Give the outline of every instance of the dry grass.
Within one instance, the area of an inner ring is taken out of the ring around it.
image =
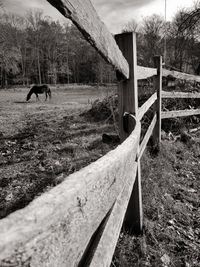
[[[200,260],[199,252],[200,250],[200,204],[199,200],[200,194],[200,180],[199,182],[200,172],[199,166],[200,160],[200,138],[196,137],[195,142],[192,141],[186,144],[179,142],[162,141],[161,151],[158,156],[154,157],[147,151],[142,160],[142,184],[144,217],[144,232],[142,236],[136,237],[130,235],[123,230],[120,236],[113,261],[114,266],[126,267],[131,266],[172,266],[181,267],[179,266],[195,267],[199,266]]]
[[[92,106],[87,102],[94,102],[95,99],[105,97],[109,91],[104,88],[100,91],[92,87],[76,88],[71,88],[53,89],[53,96],[51,101],[42,102],[43,94],[40,102],[36,102],[34,96],[28,104],[24,99],[28,90],[22,89],[4,91],[0,91],[1,112],[0,137],[0,216],[1,218],[16,210],[25,206],[34,198],[39,195],[44,191],[61,182],[71,173],[78,170],[101,157],[114,147],[114,146],[102,143],[102,133],[114,132],[114,127],[108,124],[96,122],[90,123],[83,117],[78,115]]]

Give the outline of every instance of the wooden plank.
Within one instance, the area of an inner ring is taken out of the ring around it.
[[[89,266],[91,267],[95,267],[110,266],[115,249],[123,222],[125,214],[131,194],[135,180],[137,168],[137,163],[133,163],[133,167],[134,165],[132,176],[130,176],[130,178],[125,184],[121,193],[117,199],[113,208],[112,212],[109,217],[109,219],[106,225],[103,233],[97,247],[92,260]]]
[[[72,21],[78,28],[82,33],[85,38],[101,55],[107,62],[114,66],[116,70],[126,78],[129,78],[129,67],[127,62],[123,56],[116,43],[111,33],[107,29],[104,23],[100,19],[96,12],[96,11],[92,5],[90,0],[86,0],[82,1],[78,0],[47,0],[50,4],[54,6],[61,14]]]
[[[200,127],[196,127],[198,128],[189,129],[189,133],[192,133],[200,130]]]
[[[157,115],[155,114],[151,123],[146,133],[144,138],[143,139],[142,143],[141,143],[138,157],[140,160],[142,156],[144,151],[151,136],[153,132],[154,128],[156,124],[157,119]]]
[[[153,132],[153,142],[155,147],[159,150],[161,139],[161,109],[162,105],[161,100],[162,82],[162,56],[155,56],[154,59],[154,64],[157,69],[157,74],[154,78],[154,84],[157,94],[157,100],[155,106],[155,110],[157,115],[157,119],[154,131]]]
[[[144,115],[154,103],[157,99],[157,93],[155,93],[139,108],[138,113],[138,120],[141,120]]]
[[[118,45],[124,56],[128,62],[130,69],[130,76],[128,80],[122,81],[118,83],[118,88],[119,110],[119,127],[120,137],[121,141],[123,141],[129,136],[133,129],[134,125],[132,125],[132,121],[131,116],[129,119],[127,133],[124,129],[123,124],[123,116],[125,112],[131,113],[132,114],[137,117],[138,107],[138,98],[137,81],[136,74],[137,76],[136,64],[137,60],[136,55],[136,34],[134,33],[124,33],[115,36],[115,39]]]
[[[163,70],[163,77],[167,77],[169,75],[173,76],[174,78],[186,80],[200,82],[200,76],[188,74],[176,71],[172,71],[164,69]]]
[[[200,93],[191,93],[183,92],[179,92],[171,91],[173,92],[166,91],[162,91],[162,98],[200,98]]]
[[[131,133],[133,126],[133,119],[129,115],[128,120],[128,127],[126,132],[123,126],[123,117],[124,111],[134,115],[137,119],[138,115],[138,97],[137,74],[137,62],[136,39],[136,33],[125,33],[114,36],[118,45],[129,64],[130,70],[130,79],[119,83],[118,87],[119,103],[119,122],[120,136],[122,141]],[[141,181],[140,166],[140,162],[138,162],[138,167],[136,179],[128,206],[126,215],[125,220],[125,224],[129,231],[133,231],[138,233],[142,231],[143,225],[142,201],[141,194]]]
[[[132,193],[130,198],[129,203],[127,210],[126,217],[125,215],[126,220],[126,224],[127,230],[128,230],[132,233],[137,234],[141,234],[143,230],[143,215],[142,196],[141,177],[141,165],[140,160],[141,159],[137,158],[137,172],[135,182],[134,184]],[[138,147],[138,152],[139,150],[139,145]]]
[[[146,79],[155,75],[157,75],[157,69],[155,68],[150,68],[141,66],[137,66],[137,78],[138,80],[142,79]]]
[[[180,110],[172,111],[162,112],[161,118],[163,119],[168,118],[182,117],[196,115],[200,115],[200,109],[190,109],[188,110]]]
[[[135,168],[134,164],[139,143],[139,138],[141,130],[141,125],[137,121],[135,129],[129,137],[117,148],[95,162],[75,173],[67,177],[64,182],[55,187],[34,200],[26,207],[13,213],[0,221],[0,266],[7,266],[6,264],[14,266],[51,267],[57,266],[61,267],[72,266],[77,266],[92,236],[102,221],[105,216],[112,207],[126,182],[134,178],[133,173]]]

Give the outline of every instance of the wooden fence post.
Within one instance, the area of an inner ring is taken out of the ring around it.
[[[133,121],[129,115],[128,118],[127,129],[124,129],[123,116],[125,112],[133,114],[137,120],[138,112],[138,99],[137,76],[137,63],[136,40],[136,33],[124,33],[115,36],[116,41],[119,47],[129,64],[129,79],[119,82],[118,90],[119,102],[119,127],[120,137],[121,141],[124,141],[132,131],[134,128]],[[138,165],[136,178],[131,196],[127,210],[125,218],[125,226],[133,232],[138,233],[142,232],[143,222],[142,202],[141,187],[141,178],[140,165],[140,161],[138,158]]]
[[[133,125],[131,125],[131,118],[128,122],[128,127],[127,131],[124,130],[123,119],[124,112],[127,112],[132,114],[137,117],[138,111],[138,94],[137,89],[136,64],[136,35],[137,34],[129,32],[131,33],[125,33],[119,34],[115,36],[115,39],[123,55],[126,59],[129,64],[129,79],[119,82],[118,90],[119,104],[119,126],[120,138],[122,142],[129,136],[133,129]]]
[[[159,151],[161,139],[161,112],[162,100],[161,96],[162,88],[162,56],[155,56],[154,59],[154,65],[156,69],[157,67],[157,74],[154,79],[154,84],[157,94],[157,100],[155,104],[155,107],[157,115],[157,121],[154,129],[153,136],[153,141],[155,146]]]

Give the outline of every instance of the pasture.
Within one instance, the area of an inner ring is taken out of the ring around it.
[[[115,131],[113,126],[102,122],[89,122],[83,116],[79,116],[83,111],[88,110],[96,99],[101,99],[115,91],[115,88],[106,88],[102,87],[98,88],[90,86],[63,86],[59,88],[52,88],[52,100],[44,101],[45,95],[39,95],[40,101],[37,101],[34,94],[29,102],[25,101],[29,88],[8,89],[0,91],[0,179],[0,217],[3,218],[11,212],[23,207],[28,204],[31,200],[45,191],[61,182],[69,174],[85,166],[94,161],[109,151],[112,147],[102,143],[102,134]]]
[[[9,136],[23,129],[26,122],[26,116],[31,115],[34,121],[34,116],[40,115],[45,117],[47,119],[57,119],[57,121],[64,116],[76,114],[81,111],[90,107],[91,103],[97,99],[101,99],[106,96],[110,94],[108,89],[102,87],[98,90],[97,88],[90,86],[76,86],[61,86],[57,88],[52,88],[52,97],[51,101],[45,101],[45,94],[39,96],[40,100],[37,103],[35,95],[32,95],[31,99],[28,103],[26,100],[26,96],[30,88],[22,88],[14,89],[0,90],[0,104],[1,118],[0,132],[4,134]],[[110,92],[112,92],[111,88]]]

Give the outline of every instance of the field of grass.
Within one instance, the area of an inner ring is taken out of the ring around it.
[[[83,111],[88,110],[96,99],[101,99],[113,92],[112,88],[97,88],[89,86],[65,86],[67,87],[52,88],[52,99],[44,102],[45,96],[40,94],[40,101],[36,102],[34,94],[29,102],[24,101],[28,90],[27,88],[4,90],[0,90],[0,219],[14,211],[27,205],[33,199],[42,193],[42,192],[63,181],[66,176],[96,160],[113,148],[109,145],[102,143],[102,133],[109,133],[114,131],[114,127],[106,122],[90,122],[83,116],[79,116]]]
[[[76,113],[76,115],[80,111],[86,109],[97,99],[101,99],[106,96],[113,91],[109,89],[101,87],[99,89],[96,87],[88,86],[82,85],[84,86],[68,86],[61,86],[57,88],[51,88],[52,92],[52,97],[51,101],[45,101],[45,95],[39,95],[40,100],[38,103],[36,100],[35,95],[33,95],[30,101],[26,103],[26,96],[29,90],[28,88],[9,89],[5,90],[0,90],[0,133],[4,133],[7,135],[11,135],[22,129],[23,129],[26,115],[30,114],[41,116],[45,115],[49,119],[56,117],[58,120],[65,115],[70,115]]]

